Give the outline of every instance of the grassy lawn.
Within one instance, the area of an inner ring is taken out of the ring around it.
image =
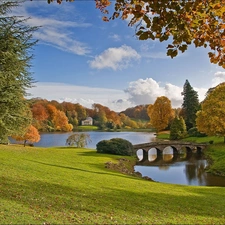
[[[0,146],[0,218],[1,224],[104,224],[225,224],[225,192],[223,187],[201,187],[174,185],[148,181],[140,178],[122,174],[105,168],[105,162],[111,161],[115,162],[121,157],[103,154],[97,154],[95,150],[65,147],[51,148],[43,148],[15,146]]]
[[[89,131],[96,130],[100,129],[96,126],[78,126],[78,129],[81,130],[88,130]]]

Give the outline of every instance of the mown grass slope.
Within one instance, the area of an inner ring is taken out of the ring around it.
[[[75,224],[225,224],[225,190],[221,187],[195,187],[152,182],[139,178],[126,175],[107,169],[104,164],[109,161],[116,162],[119,157],[110,155],[98,154],[95,150],[60,147],[56,148],[45,148],[10,146],[0,146],[0,220],[1,224]]]

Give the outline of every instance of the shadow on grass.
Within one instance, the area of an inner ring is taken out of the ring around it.
[[[123,177],[124,179],[128,178],[126,179],[137,179],[136,177],[130,176],[126,175],[128,176],[123,175],[120,173],[116,171],[110,170],[108,171],[110,172],[101,172],[90,170],[83,169],[79,168],[72,167],[59,165],[47,163],[41,162],[38,161],[25,159],[27,161],[28,161],[44,165],[48,166],[55,167],[59,168],[72,170],[85,172],[89,173],[105,175],[115,176],[119,177]],[[99,164],[89,163],[89,165],[91,165],[100,170],[104,171],[103,167]]]
[[[82,212],[91,213],[99,213],[103,216],[113,212],[121,217],[119,223],[125,222],[123,217],[132,215],[136,224],[135,220],[139,215],[148,225],[154,217],[163,218],[163,217],[172,219],[179,215],[185,223],[185,218],[192,218],[197,223],[202,223],[204,222],[195,220],[196,216],[208,218],[208,223],[215,223],[214,219],[220,219],[221,224],[225,223],[224,213],[225,201],[220,200],[225,198],[225,194],[222,190],[217,193],[216,189],[206,188],[201,190],[201,194],[193,194],[191,190],[189,195],[181,195],[163,192],[159,192],[158,188],[149,185],[147,190],[141,186],[136,190],[131,190],[129,186],[125,187],[114,187],[107,183],[104,188],[97,188],[89,191],[73,184],[69,186],[54,183],[38,180],[32,181],[28,179],[19,182],[9,178],[1,179],[1,190],[0,195],[3,200],[23,205],[39,213],[45,215],[48,211],[48,221],[50,222],[51,218],[58,219],[58,223],[67,223],[71,222],[69,212],[79,213],[82,218]],[[62,210],[68,217],[61,218]],[[182,191],[182,187],[174,186],[178,191]],[[188,188],[183,188],[183,190],[188,192]],[[168,186],[168,188],[173,188],[173,186]],[[110,218],[106,222],[110,223]],[[29,209],[28,214],[32,213]],[[164,192],[167,189],[163,188]]]
[[[87,151],[85,152],[81,152],[77,154],[80,155],[90,157],[108,157],[114,159],[125,158],[129,158],[131,157],[136,158],[135,154],[134,156],[127,156],[112,154],[103,153],[99,153],[96,151],[91,152],[93,151]]]

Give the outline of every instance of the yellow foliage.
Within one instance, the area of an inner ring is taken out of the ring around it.
[[[166,128],[173,117],[174,115],[174,111],[173,111],[171,106],[171,102],[167,97],[163,96],[159,97],[158,97],[153,105],[149,105],[147,111],[150,118],[150,122],[154,128],[158,131],[160,131]]]
[[[204,132],[208,135],[225,136],[225,83],[223,83],[219,85],[211,92],[210,92],[202,104],[202,109],[198,112],[197,113],[197,117],[196,122],[197,128],[200,132]]]

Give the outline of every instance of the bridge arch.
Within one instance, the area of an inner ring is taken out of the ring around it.
[[[161,142],[155,142],[145,143],[141,144],[133,145],[135,151],[138,152],[143,152],[142,153],[143,157],[142,158],[138,157],[141,160],[138,161],[149,161],[149,154],[151,150],[152,149],[156,149],[157,155],[157,159],[159,155],[163,155],[164,148],[165,149],[169,147],[173,149],[173,154],[175,158],[183,154],[186,156],[184,157],[189,157],[189,156],[191,152],[196,153],[201,153],[207,146],[207,144],[197,143],[188,142],[168,141],[163,141]],[[138,156],[138,153],[137,153],[137,157]]]

